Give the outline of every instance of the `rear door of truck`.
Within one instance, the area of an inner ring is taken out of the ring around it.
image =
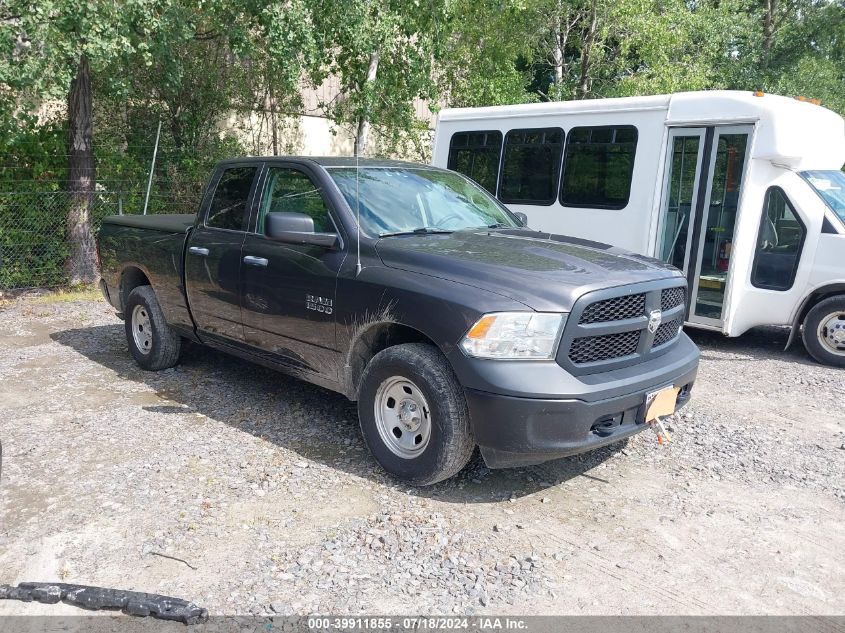
[[[254,193],[256,211],[252,229],[244,241],[241,274],[241,302],[245,341],[250,346],[272,353],[276,358],[298,369],[323,374],[327,367],[336,365],[335,322],[334,305],[337,274],[347,254],[339,247],[286,243],[269,239],[265,234],[264,219],[269,212],[292,212],[308,215],[313,219],[315,232],[340,234],[339,223],[333,217],[334,210],[321,185],[318,172],[308,165],[296,162],[274,161],[266,165],[260,192]]]
[[[262,165],[256,162],[242,163],[227,163],[219,167],[211,180],[198,215],[197,223],[189,238],[185,259],[185,274],[188,303],[201,338],[211,338],[240,343],[244,341],[239,292],[239,281],[243,244],[246,234],[256,184]]]

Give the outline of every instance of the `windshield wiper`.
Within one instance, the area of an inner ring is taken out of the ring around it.
[[[455,231],[436,227],[420,227],[412,230],[381,233],[380,232],[379,237],[384,237],[419,234],[449,234]]]

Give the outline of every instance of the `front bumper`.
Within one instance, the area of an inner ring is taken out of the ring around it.
[[[598,380],[601,374],[590,375],[588,384],[581,383],[579,389],[552,397],[525,396],[502,390],[496,393],[466,385],[465,391],[475,438],[489,468],[502,468],[531,465],[591,450],[629,437],[645,429],[645,400],[648,393],[672,385],[680,389],[675,411],[688,402],[697,373],[699,353],[695,345],[684,334],[671,352],[642,364],[627,368],[623,376],[616,372],[608,372],[603,381]],[[567,382],[573,378],[561,368],[557,367]]]

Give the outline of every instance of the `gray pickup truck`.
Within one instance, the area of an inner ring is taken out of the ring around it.
[[[360,426],[369,450],[387,472],[418,485],[432,484],[460,472],[478,446],[489,468],[529,465],[593,449],[633,435],[688,402],[698,366],[699,351],[682,331],[687,298],[684,276],[664,263],[602,244],[534,231],[476,184],[455,172],[398,161],[275,157],[236,159],[217,165],[195,215],[114,216],[105,219],[99,235],[103,295],[124,319],[129,349],[142,369],[160,370],[177,364],[183,338],[214,347],[341,393],[358,403]]]

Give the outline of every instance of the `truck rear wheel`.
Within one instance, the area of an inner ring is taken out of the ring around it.
[[[831,366],[845,367],[845,296],[834,296],[821,301],[810,310],[804,320],[802,337],[807,351],[819,362]]]
[[[395,476],[416,485],[430,485],[448,478],[460,471],[468,462],[475,447],[465,397],[457,378],[443,355],[434,346],[418,343],[393,346],[376,354],[365,369],[358,395],[358,410],[362,433],[373,456],[386,471]]]
[[[138,365],[143,369],[155,371],[172,367],[177,364],[181,350],[181,339],[167,323],[155,294],[150,286],[140,286],[131,291],[124,308],[126,337],[129,349]]]

